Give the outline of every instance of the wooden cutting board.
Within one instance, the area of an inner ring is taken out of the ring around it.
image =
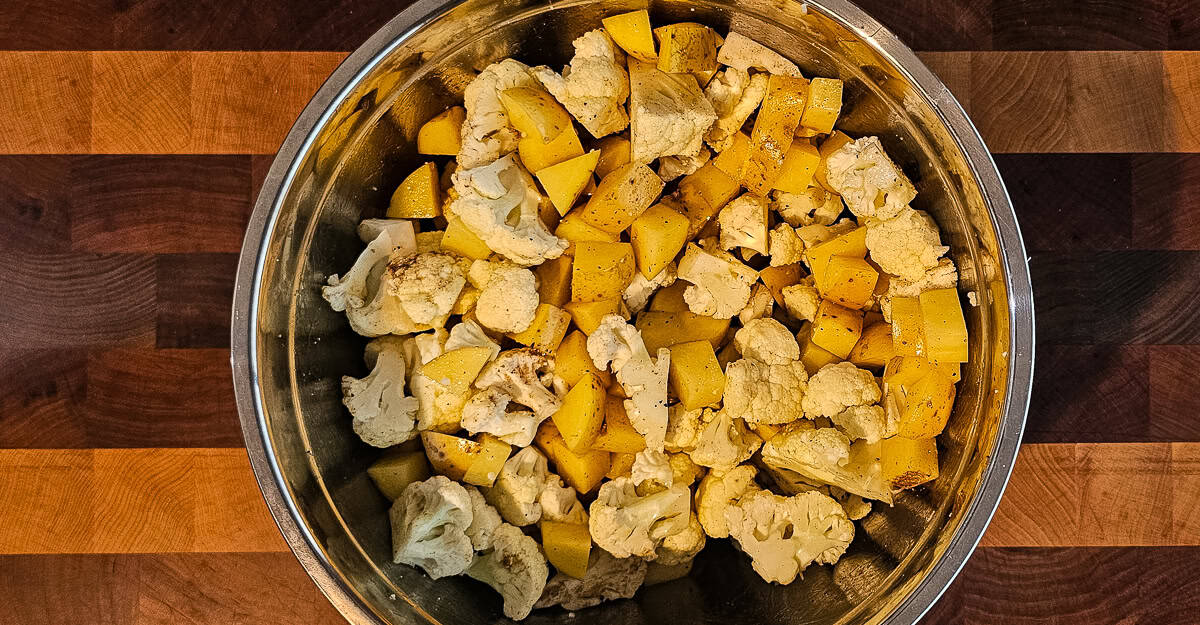
[[[54,0],[0,1],[0,409],[0,624],[341,623],[281,541],[261,501],[241,445],[228,366],[228,317],[236,256],[257,185],[294,116],[340,59],[406,3],[344,0],[212,0],[207,2]],[[1038,312],[1038,367],[1025,443],[1006,498],[980,548],[926,623],[1193,623],[1200,620],[1200,399],[1194,376],[1200,368],[1200,9],[1195,0],[872,0],[862,3],[912,45],[960,98],[992,149],[1016,205],[1031,256]]]

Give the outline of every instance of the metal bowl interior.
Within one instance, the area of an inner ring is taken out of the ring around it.
[[[301,115],[270,170],[246,236],[235,295],[232,344],[235,382],[248,451],[266,500],[291,547],[330,600],[354,623],[483,623],[501,620],[499,596],[467,577],[433,581],[415,569],[391,563],[387,502],[372,486],[364,470],[379,452],[357,440],[340,400],[340,376],[364,374],[363,343],[319,296],[326,276],[347,269],[363,247],[354,233],[358,220],[380,214],[401,177],[419,163],[413,146],[419,124],[458,99],[474,72],[503,57],[560,66],[570,56],[572,39],[598,25],[601,16],[647,6],[637,2],[513,0],[423,1],[417,2],[373,37],[338,69]],[[847,82],[842,128],[853,135],[878,134],[920,190],[915,205],[934,214],[959,266],[964,290],[975,291],[978,305],[966,308],[971,339],[970,356],[948,431],[939,441],[942,475],[932,486],[903,494],[893,507],[875,505],[845,557],[834,566],[810,568],[802,580],[788,586],[765,584],[727,541],[711,541],[688,578],[641,590],[636,598],[578,612],[573,623],[705,622],[718,623],[913,623],[928,609],[959,570],[983,532],[1007,481],[1023,429],[1032,369],[1033,319],[1028,267],[1013,211],[990,155],[955,100],[902,43],[854,6],[840,0],[804,4],[787,0],[667,0],[648,3],[655,23],[690,20],[742,32],[790,57],[809,75],[838,76]],[[565,611],[537,611],[529,623],[564,622]]]

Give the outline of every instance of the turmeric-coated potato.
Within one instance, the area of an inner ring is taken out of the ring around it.
[[[579,212],[579,217],[590,225],[610,233],[618,233],[624,230],[658,198],[664,187],[662,179],[650,168],[644,164],[630,163],[616,169],[601,180],[595,192]]]

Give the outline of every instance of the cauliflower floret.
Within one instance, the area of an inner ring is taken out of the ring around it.
[[[495,530],[502,524],[501,518],[497,510],[488,503],[479,489],[471,486],[465,486],[471,501],[472,519],[466,530],[466,535],[470,538],[473,548],[477,551],[483,551],[492,547]]]
[[[463,288],[459,296],[451,310],[451,315],[466,315],[474,310],[478,302],[481,290],[467,283]]]
[[[800,359],[800,348],[794,336],[783,324],[772,318],[751,320],[734,334],[734,346],[743,357],[753,359],[771,365],[782,365]]]
[[[531,348],[519,348],[502,352],[484,368],[474,383],[476,388],[481,390],[495,388],[508,395],[513,401],[532,410],[539,423],[554,414],[561,406],[561,399],[543,385],[543,374],[553,372],[554,362],[544,352]]]
[[[467,490],[461,485],[444,476],[436,475],[424,481],[409,484],[394,502],[390,510],[394,562],[420,567],[433,579],[460,574],[467,570],[475,555],[471,539],[466,533],[473,520],[472,503]]]
[[[442,327],[429,332],[403,337],[381,337],[368,344],[367,351],[367,358],[371,359],[372,345],[383,340],[394,339],[398,341],[405,360],[407,376],[410,380],[420,367],[446,352],[445,345],[448,340],[448,334]]]
[[[750,298],[745,307],[738,314],[739,321],[744,325],[753,320],[771,316],[774,308],[774,298],[768,287],[761,283],[755,285],[752,290]]]
[[[958,274],[954,262],[949,258],[941,258],[935,267],[927,270],[919,280],[910,282],[894,276],[888,283],[888,288],[886,294],[879,301],[881,311],[886,321],[891,321],[891,303],[893,298],[900,297],[917,298],[921,293],[929,290],[955,288],[958,283]]]
[[[758,107],[765,96],[768,78],[766,74],[756,74],[752,76],[744,69],[728,68],[715,74],[705,89],[705,95],[711,104],[718,118],[705,135],[705,139],[718,154],[732,146],[734,136]]]
[[[801,401],[805,396],[809,381],[803,363],[797,360],[781,364],[769,364],[748,358],[743,358],[729,364],[726,369],[726,384],[724,394],[724,411],[745,420],[749,425],[789,423],[803,416]]]
[[[501,333],[514,333],[526,330],[534,319],[539,302],[537,278],[531,270],[506,262],[495,262],[477,259],[472,265],[469,274],[471,284],[481,290],[476,307],[476,317],[482,325],[493,331]]]
[[[712,156],[711,149],[702,146],[700,152],[695,155],[665,156],[659,159],[658,175],[665,182],[670,182],[682,176],[694,173],[711,160]]]
[[[635,454],[630,476],[635,485],[639,486],[645,483],[653,482],[665,488],[669,488],[673,483],[674,474],[669,458],[664,452],[651,449],[646,449]]]
[[[739,313],[746,305],[750,298],[751,288],[757,280],[757,272],[732,258],[722,258],[706,252],[694,244],[689,244],[678,266],[678,277],[691,283],[685,290],[684,298],[691,312],[721,319],[728,319]]]
[[[821,427],[813,429],[797,428],[779,433],[764,444],[761,454],[766,465],[773,469],[781,469],[796,473],[800,478],[815,484],[828,484],[863,497],[892,503],[891,486],[883,480],[879,455],[879,445],[860,441],[852,445],[845,434],[833,427]]]
[[[670,358],[670,351],[665,348],[658,349],[657,359],[651,359],[639,331],[619,315],[611,314],[602,318],[600,326],[588,337],[587,344],[589,354],[597,368],[604,370],[610,366],[628,397],[624,402],[626,413],[633,427],[646,438],[647,449],[662,450],[668,420],[667,399],[667,388]]]
[[[461,166],[454,174],[454,188],[460,196],[451,204],[451,210],[471,232],[484,241],[488,248],[515,263],[524,266],[532,266],[562,255],[569,242],[552,235],[540,219],[538,210],[541,197],[531,177],[511,154],[492,163],[471,169]]]
[[[726,251],[738,247],[766,255],[768,251],[767,206],[765,198],[749,193],[745,193],[727,204],[718,215],[718,223],[720,227],[720,247]]]
[[[547,459],[535,447],[526,447],[515,454],[506,461],[493,486],[484,490],[485,499],[496,508],[505,521],[516,526],[526,526],[537,522],[542,517],[542,507],[538,500],[547,480],[549,472]]]
[[[364,442],[376,447],[387,447],[405,442],[417,437],[416,422],[419,403],[417,399],[404,394],[406,365],[403,351],[395,341],[373,343],[377,348],[371,373],[361,380],[348,376],[342,377],[343,402],[353,417],[353,429]]]
[[[848,362],[841,362],[824,366],[809,379],[807,393],[803,396],[802,404],[805,416],[811,419],[822,417],[833,417],[851,406],[862,406],[874,404],[880,400],[881,392],[873,374]]]
[[[680,155],[693,156],[699,153],[703,144],[703,136],[716,119],[716,114],[691,74],[675,74],[663,72],[650,63],[632,62],[630,66],[630,106],[631,160],[636,163],[648,163],[659,157]]]
[[[845,207],[840,197],[819,186],[811,186],[801,193],[791,193],[779,190],[772,191],[771,196],[770,208],[775,211],[791,226],[796,228],[809,225],[832,225]]]
[[[409,243],[415,243],[416,230],[411,220],[405,219],[374,218],[362,220],[356,228],[356,232],[363,243],[371,244],[382,232],[387,231],[393,242],[396,246],[406,249],[410,247]]]
[[[513,59],[506,59],[489,66],[467,85],[464,91],[465,120],[461,130],[461,145],[457,158],[458,167],[468,169],[486,165],[517,149],[518,132],[511,126],[499,97],[499,93],[511,88],[526,86],[537,86],[538,82],[527,66]]]
[[[475,320],[466,320],[456,325],[450,330],[444,346],[445,352],[465,347],[488,347],[492,352],[490,359],[494,360],[500,351],[500,347]]]
[[[435,251],[390,260],[385,275],[388,292],[398,298],[402,308],[414,322],[428,324],[438,318],[448,315],[466,281],[465,277],[453,256]]]
[[[521,532],[519,528],[509,524],[503,524],[494,532],[492,549],[476,557],[467,570],[467,575],[490,586],[503,596],[503,613],[510,619],[520,620],[528,616],[544,589],[549,573],[549,567],[537,541]]]
[[[578,610],[597,605],[604,601],[632,598],[645,579],[647,570],[647,562],[641,558],[615,558],[603,549],[592,549],[587,569],[583,578],[579,579],[558,572],[547,584],[534,608],[543,608],[558,605],[567,610]]]
[[[599,138],[625,129],[630,124],[623,105],[629,94],[629,77],[624,68],[626,57],[602,28],[586,33],[573,41],[575,55],[561,76],[547,67],[542,66],[532,69],[533,73],[574,118],[595,137]]]
[[[587,348],[594,365],[601,370],[606,370],[611,366],[611,370],[620,371],[629,361],[637,359],[649,359],[649,354],[640,334],[636,327],[626,322],[620,315],[610,314],[602,318],[599,326],[587,338]]]
[[[847,493],[843,491],[844,497],[838,499],[850,520],[855,521],[865,518],[871,511],[872,507],[871,503],[860,496]]]
[[[714,538],[724,538],[729,536],[729,527],[725,517],[725,510],[734,505],[743,497],[761,489],[754,480],[758,470],[753,466],[747,464],[737,466],[728,471],[712,470],[702,479],[696,491],[695,502],[697,510],[697,518],[707,535]]]
[[[462,409],[461,426],[472,434],[487,432],[508,443],[519,447],[528,446],[532,441],[541,422],[531,410],[507,410],[513,398],[501,389],[490,387],[473,394]]]
[[[797,235],[795,229],[786,223],[781,223],[769,232],[769,242],[770,266],[781,266],[801,262],[804,258],[803,253],[805,248],[804,243]]]
[[[840,194],[851,212],[860,218],[871,217],[883,220],[890,219],[899,214],[916,197],[916,190],[906,176],[893,162],[884,151],[878,137],[868,136],[848,143],[829,155],[826,160],[827,180],[832,188]]]
[[[872,259],[885,271],[909,282],[920,282],[928,271],[938,266],[939,258],[950,249],[941,245],[938,229],[931,217],[923,211],[917,211],[907,208],[894,219],[873,223],[867,227],[866,243]]]
[[[632,314],[640,313],[645,309],[654,293],[659,289],[672,285],[677,279],[676,267],[675,263],[670,263],[652,279],[647,279],[639,272],[635,272],[633,280],[623,293],[622,298],[626,306]]]
[[[751,557],[754,570],[766,581],[787,584],[792,582],[802,570],[814,562],[821,564],[833,564],[844,554],[854,535],[854,527],[839,504],[828,496],[812,491],[785,498],[766,491],[758,491],[744,498],[725,512],[730,534],[742,550]]]
[[[656,549],[654,562],[664,566],[674,566],[690,561],[704,548],[706,541],[705,533],[695,513],[689,515],[688,525],[681,531],[666,538],[660,546]]]
[[[675,452],[690,451],[695,448],[703,423],[701,419],[704,409],[686,410],[681,403],[670,406],[668,413],[668,422],[664,440],[664,449],[669,452]]]
[[[717,60],[720,64],[726,65],[740,70],[747,71],[751,68],[758,68],[772,74],[800,77],[801,73],[796,64],[790,61],[778,53],[746,36],[731,30],[726,37],[723,44],[718,51]]]
[[[322,287],[322,295],[336,312],[365,306],[370,299],[368,296],[371,289],[369,278],[373,268],[395,256],[402,257],[413,254],[416,250],[415,237],[411,222],[404,220],[396,224],[381,227],[347,272],[341,276],[337,274],[330,275],[327,280],[328,286]]]
[[[855,440],[862,439],[869,443],[873,443],[895,434],[895,424],[889,422],[882,407],[878,405],[857,405],[848,407],[843,411],[832,417],[833,423],[847,434],[848,438]]]
[[[668,453],[667,456],[672,474],[672,484],[682,484],[690,487],[693,484],[705,474],[706,468],[700,466],[695,463],[687,453]]]
[[[800,283],[782,288],[782,295],[785,307],[789,314],[798,319],[810,321],[815,321],[817,317],[817,312],[821,301],[821,297],[810,276]]]
[[[550,473],[541,492],[538,497],[538,501],[542,509],[542,520],[571,523],[588,523],[588,513],[579,501],[575,489],[565,485],[559,476]]]
[[[728,470],[750,458],[762,443],[761,439],[749,430],[742,419],[733,417],[727,410],[714,411],[706,408],[702,420],[704,424],[698,437],[695,448],[688,452],[692,460],[699,465],[719,470]]]
[[[835,237],[855,229],[859,226],[852,220],[847,218],[829,226],[814,224],[797,228],[794,233],[801,241],[806,249],[810,248],[825,242]]]
[[[653,559],[656,550],[666,538],[686,529],[690,518],[690,489],[682,484],[641,497],[637,494],[634,481],[626,476],[602,483],[596,499],[590,507],[589,530],[596,544],[618,558],[634,556]]]

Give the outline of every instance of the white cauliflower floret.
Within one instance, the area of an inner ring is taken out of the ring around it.
[[[492,352],[490,359],[494,360],[500,351],[500,347],[475,320],[466,320],[454,326],[450,330],[444,346],[445,352],[465,347],[488,347]]]
[[[590,506],[589,530],[596,544],[618,558],[634,556],[652,559],[658,546],[668,537],[686,529],[690,515],[690,489],[682,484],[644,496],[638,496],[633,479],[622,477],[601,484],[596,500]]]
[[[642,585],[647,573],[647,562],[641,558],[615,558],[603,549],[592,549],[584,578],[578,579],[559,572],[548,583],[534,608],[543,608],[558,605],[567,610],[578,610],[597,605],[604,601],[631,598]]]
[[[476,317],[480,324],[495,332],[504,333],[514,333],[526,330],[534,319],[539,303],[539,298],[537,278],[531,270],[506,262],[495,262],[484,260],[475,260],[469,274],[472,285],[482,290],[476,305]]]
[[[467,490],[461,485],[444,476],[436,475],[424,481],[409,484],[394,502],[390,510],[393,545],[393,562],[421,567],[433,580],[466,572],[475,555],[472,543],[466,532],[473,519],[472,504]]]
[[[871,217],[883,220],[890,219],[899,214],[916,197],[916,190],[906,176],[893,162],[884,151],[878,137],[868,136],[848,143],[828,156],[826,162],[828,183],[840,194],[851,212],[860,218]]]
[[[502,524],[501,518],[497,510],[488,503],[479,489],[472,486],[465,486],[471,501],[472,520],[465,532],[470,539],[473,547],[476,551],[483,551],[492,547],[495,530]]]
[[[731,318],[742,310],[749,300],[752,287],[757,280],[757,272],[732,258],[722,258],[706,252],[694,244],[689,244],[678,266],[678,277],[690,283],[684,293],[684,299],[692,313],[723,319]]]
[[[769,232],[769,244],[770,266],[781,266],[800,262],[805,259],[803,253],[805,248],[804,243],[797,234],[795,229],[786,223],[780,223]]]
[[[537,522],[542,517],[542,507],[538,500],[549,475],[547,459],[535,447],[526,447],[515,454],[506,461],[493,486],[484,490],[485,499],[496,508],[505,521],[517,526],[526,526]]]
[[[410,242],[415,243],[416,231],[412,221],[408,219],[376,218],[362,220],[356,228],[356,232],[363,243],[372,243],[383,231],[388,231],[393,243],[400,247],[407,249]]]
[[[691,74],[673,74],[660,71],[652,63],[630,62],[630,112],[631,160],[636,163],[647,163],[664,156],[692,156],[700,153],[704,134],[716,119],[716,114]]]
[[[465,120],[461,130],[461,146],[457,158],[458,167],[469,169],[486,165],[516,150],[519,134],[511,125],[499,97],[500,92],[516,87],[537,86],[538,82],[531,72],[529,67],[513,59],[506,59],[489,66],[467,85],[464,91]]]
[[[632,359],[650,359],[640,332],[636,327],[626,322],[620,315],[611,314],[603,317],[600,324],[592,334],[588,336],[587,348],[594,365],[601,370],[610,368],[614,371],[619,371]]]
[[[886,321],[891,321],[891,303],[893,298],[900,297],[917,298],[921,293],[929,290],[955,288],[958,283],[958,274],[954,262],[949,258],[941,258],[933,268],[926,270],[922,277],[916,281],[909,281],[894,277],[888,281],[888,288],[886,293],[880,300],[880,309]]]
[[[833,417],[851,406],[862,406],[874,404],[880,400],[881,392],[873,374],[848,362],[842,362],[824,366],[808,380],[808,389],[802,401],[805,416],[811,419],[822,417]]]
[[[409,223],[405,228],[390,227],[383,230],[361,255],[351,270],[344,277],[330,276],[328,286],[323,288],[323,295],[335,310],[344,310],[352,330],[361,335],[374,337],[390,334],[406,334],[430,329],[434,325],[444,325],[444,319],[438,319],[429,324],[419,324],[409,317],[398,298],[389,293],[384,280],[389,260],[410,256],[417,251]],[[397,237],[405,237],[397,244]]]
[[[755,285],[752,290],[750,298],[745,307],[738,314],[739,321],[744,325],[748,323],[752,320],[771,316],[774,308],[774,298],[768,287],[761,283]]]
[[[803,479],[814,484],[828,484],[867,498],[892,503],[891,486],[883,480],[879,454],[879,443],[856,442],[852,445],[844,433],[832,426],[812,429],[797,428],[779,433],[764,444],[761,454],[766,465],[774,469],[783,469],[797,474]]]
[[[788,286],[781,289],[785,307],[790,315],[798,319],[810,321],[816,321],[817,313],[821,300],[820,294],[810,277],[798,284]]]
[[[624,66],[626,57],[602,28],[586,33],[573,41],[575,55],[561,76],[545,66],[534,68],[533,73],[574,118],[595,137],[599,138],[625,129],[630,124],[623,105],[629,94],[629,78]]]
[[[718,154],[733,145],[734,137],[757,108],[765,96],[768,76],[764,74],[749,75],[747,71],[734,68],[728,68],[717,73],[705,88],[705,94],[712,105],[718,118],[705,135],[705,139]]]
[[[677,484],[682,484],[690,487],[693,484],[705,474],[706,468],[697,465],[690,457],[687,453],[666,453],[672,474],[672,485]]]
[[[662,450],[667,424],[667,388],[670,358],[670,351],[665,348],[658,349],[657,359],[651,359],[639,331],[619,315],[611,314],[605,316],[596,330],[588,337],[587,344],[589,354],[598,369],[604,370],[611,367],[628,398],[624,402],[626,413],[633,427],[646,438],[647,449]]]
[[[394,338],[398,341],[405,360],[407,376],[410,380],[420,367],[446,352],[445,345],[448,340],[448,334],[442,327],[429,332],[403,337],[381,337],[368,344],[367,353],[368,358],[371,358],[372,344],[390,338]]]
[[[565,485],[559,476],[550,473],[541,492],[538,497],[538,501],[542,509],[542,520],[571,523],[588,523],[588,513],[579,501],[575,489]]]
[[[765,198],[751,193],[746,193],[731,201],[719,212],[717,221],[720,227],[720,245],[722,249],[729,250],[739,247],[745,250],[750,250],[764,255],[768,253],[767,206]]]
[[[726,509],[736,504],[742,497],[761,489],[754,480],[758,470],[752,465],[739,465],[728,471],[711,470],[702,480],[696,490],[695,501],[698,520],[708,536],[715,538],[724,538],[729,536],[729,527],[725,517]]]
[[[519,528],[509,524],[502,524],[494,533],[492,549],[476,557],[467,570],[467,575],[490,586],[503,596],[503,611],[506,617],[516,620],[526,618],[543,592],[549,573],[549,567],[537,541],[521,532]]]
[[[689,451],[694,449],[703,425],[702,418],[704,409],[686,410],[681,403],[670,406],[668,413],[668,422],[664,440],[664,449],[669,452]]]
[[[411,319],[417,323],[431,323],[436,319],[448,315],[466,281],[465,276],[452,255],[435,252],[428,252],[389,261],[385,277],[388,292],[398,298],[401,306]]]
[[[416,247],[414,231],[411,222],[404,220],[394,220],[399,222],[380,228],[364,250],[360,253],[355,262],[344,275],[333,274],[328,277],[328,286],[322,287],[322,295],[336,312],[365,306],[370,300],[369,294],[372,289],[370,277],[373,268],[395,256],[402,257],[415,253]]]
[[[461,426],[472,434],[487,432],[508,443],[520,447],[530,445],[541,422],[531,410],[507,410],[513,398],[501,389],[490,387],[473,394],[462,409]]]
[[[482,370],[474,384],[480,390],[494,388],[507,394],[513,401],[532,410],[539,423],[554,414],[561,406],[561,399],[543,385],[544,374],[553,372],[554,362],[544,352],[531,348],[520,348],[502,352]]]
[[[454,188],[460,196],[451,204],[451,210],[471,232],[481,239],[493,251],[518,265],[531,266],[562,255],[569,243],[551,234],[541,220],[538,212],[541,196],[530,176],[511,154],[491,163],[471,169],[461,166],[454,174]]]
[[[871,503],[860,496],[847,493],[843,491],[844,497],[838,499],[850,520],[855,521],[865,518],[871,511],[872,507]]]
[[[854,526],[838,503],[826,495],[812,491],[785,498],[766,491],[760,491],[747,496],[726,511],[730,535],[751,558],[753,568],[765,581],[790,584],[804,568],[815,562],[819,564],[833,564],[844,554],[854,535]]]
[[[770,208],[775,211],[791,226],[796,228],[809,225],[832,225],[843,210],[844,206],[840,196],[829,192],[822,187],[813,185],[800,193],[791,193],[779,190],[772,191],[771,196]]]
[[[688,525],[681,531],[666,538],[660,546],[656,549],[654,563],[665,566],[675,566],[692,560],[704,547],[706,543],[705,533],[695,513],[689,515]]]
[[[911,282],[921,281],[927,271],[937,266],[940,258],[950,249],[941,245],[937,225],[927,213],[906,208],[894,218],[867,226],[866,243],[872,259],[886,272]]]
[[[654,482],[666,488],[672,487],[674,474],[668,457],[664,452],[651,449],[646,449],[635,454],[630,476],[636,486],[648,482]]]
[[[346,375],[342,379],[343,402],[353,417],[353,429],[364,442],[376,447],[390,447],[417,437],[416,422],[419,403],[417,399],[404,394],[406,365],[402,349],[395,341],[373,343],[378,348],[370,374],[360,380]]]
[[[773,318],[754,319],[736,332],[734,338],[734,346],[743,357],[753,359],[768,364],[781,365],[800,359],[800,348],[794,336],[783,324]]]
[[[696,464],[714,469],[727,471],[750,458],[762,443],[761,439],[748,429],[745,422],[724,409],[715,412],[706,408],[702,418],[703,424],[694,449],[687,453]]]
[[[702,146],[700,151],[695,155],[665,156],[659,159],[658,175],[665,182],[670,182],[682,176],[691,174],[698,170],[712,159],[712,151]]]
[[[730,31],[726,37],[723,44],[718,51],[717,62],[746,72],[751,68],[761,69],[771,74],[801,77],[800,70],[795,64],[773,50],[740,33]]]
[[[858,405],[849,407],[832,417],[833,423],[839,428],[846,433],[849,439],[854,440],[862,439],[869,443],[873,443],[895,434],[895,424],[889,424],[883,408],[878,405]]]
[[[726,384],[724,392],[724,411],[742,419],[751,425],[789,423],[803,416],[801,402],[806,394],[808,379],[803,363],[797,360],[781,364],[770,364],[747,358],[743,358],[729,364],[726,369]]]
[[[847,218],[828,226],[814,224],[797,228],[794,233],[801,241],[806,249],[813,247],[859,227],[853,220]]]
[[[622,298],[626,306],[632,314],[640,313],[645,309],[654,293],[659,289],[672,285],[677,278],[675,263],[670,263],[652,279],[647,279],[639,272],[635,272],[633,279],[623,292]]]

